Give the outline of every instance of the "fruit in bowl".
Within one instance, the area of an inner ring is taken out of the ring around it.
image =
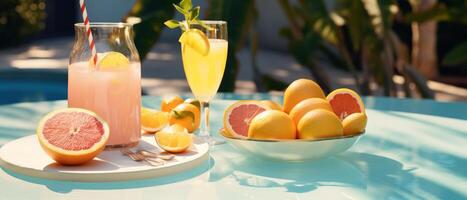
[[[224,111],[224,126],[220,132],[229,141],[236,146],[251,153],[274,159],[289,160],[304,160],[318,158],[344,151],[353,145],[364,131],[367,121],[363,102],[358,94],[352,90],[345,88],[335,90],[326,96],[318,84],[311,80],[299,79],[290,84],[284,94],[284,106],[272,101],[243,100],[233,103]]]
[[[288,115],[283,112],[275,110],[268,110],[259,114],[252,119],[248,131],[248,138],[263,139],[296,139],[296,129],[295,125],[292,120]]]
[[[305,114],[300,120],[297,126],[298,132],[298,138],[303,139],[313,139],[326,138],[339,137],[343,135],[343,126],[338,117],[333,113],[327,110],[323,109],[316,109]]]
[[[320,86],[318,84],[311,80],[305,79],[298,79],[291,83],[286,89],[284,93],[284,100],[283,111],[287,113],[288,113],[292,110],[294,106],[303,100],[310,98],[320,98],[324,99],[325,97],[324,93]]]
[[[271,109],[270,107],[258,101],[248,100],[242,100],[236,102],[232,104],[225,110],[223,115],[224,119],[223,123],[225,131],[227,131],[229,135],[233,136],[235,138],[248,138],[248,134],[250,125],[253,118],[259,114],[267,110]]]

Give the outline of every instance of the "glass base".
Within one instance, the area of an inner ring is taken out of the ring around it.
[[[223,144],[227,142],[223,139],[218,137],[215,137],[207,135],[200,135],[196,137],[200,138],[203,141],[209,144],[209,146],[213,146]]]
[[[129,148],[134,147],[138,145],[139,141],[135,141],[137,142],[134,142],[126,144],[122,144],[110,145],[106,145],[104,150],[112,150],[125,148]]]

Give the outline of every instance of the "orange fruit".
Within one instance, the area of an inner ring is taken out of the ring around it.
[[[270,109],[282,111],[282,106],[279,104],[271,100],[263,100],[259,102],[269,107]]]
[[[225,131],[227,132],[235,138],[246,138],[248,135],[248,130],[251,122],[254,117],[263,112],[270,109],[270,108],[262,104],[257,101],[251,100],[242,100],[234,103],[227,108],[224,112],[223,123]]]
[[[329,103],[325,100],[320,98],[311,98],[303,100],[299,103],[290,111],[289,115],[297,126],[300,120],[304,115],[310,111],[317,109],[323,109],[333,112],[332,108]]]
[[[185,151],[191,146],[193,142],[193,138],[192,134],[189,134],[187,129],[181,125],[175,124],[168,127],[167,127],[163,129],[155,134],[155,139],[158,145],[163,149],[168,152],[173,153],[180,153]]]
[[[367,118],[366,114],[362,113],[353,113],[346,117],[342,122],[344,131],[344,135],[352,135],[360,133],[364,131],[367,123]]]
[[[278,139],[296,139],[296,129],[295,125],[290,117],[285,113],[281,111],[273,110],[268,110],[259,114],[255,117],[253,119],[248,130],[248,138],[259,139],[267,139],[271,140]]]
[[[177,106],[183,103],[184,101],[180,96],[176,95],[175,96],[165,97],[162,99],[161,106],[161,111],[165,112],[169,112]]]
[[[331,92],[326,98],[327,100],[330,104],[333,109],[334,113],[342,120],[346,117],[353,113],[365,113],[365,110],[363,102],[360,97],[357,93],[350,89],[344,88],[340,88],[342,89],[337,89]]]
[[[64,108],[49,113],[40,120],[36,132],[40,144],[45,152],[53,159],[57,162],[64,165],[77,165],[82,164],[91,160],[99,154],[104,149],[109,137],[109,127],[107,123],[95,113],[84,109],[76,108]]]
[[[284,93],[284,103],[283,108],[284,112],[289,113],[296,104],[305,99],[312,98],[323,98],[324,100],[325,96],[324,93],[319,85],[314,82],[314,81],[306,79],[298,79],[291,83],[287,88]]]
[[[198,129],[200,124],[200,113],[199,109],[195,106],[191,104],[187,103],[182,103],[176,107],[170,112],[169,119],[169,125],[178,124],[184,127],[191,133]]]
[[[168,114],[169,113],[156,110],[143,107],[141,109],[141,127],[144,132],[149,133],[153,133],[160,130],[165,127],[168,123]]]
[[[201,109],[201,105],[199,100],[189,98],[185,100],[184,103],[188,103],[193,105],[199,109],[200,111]]]
[[[343,136],[343,127],[339,119],[333,112],[323,109],[317,109],[307,113],[303,116],[299,122],[297,127],[298,131],[298,139],[313,139],[333,137]]]

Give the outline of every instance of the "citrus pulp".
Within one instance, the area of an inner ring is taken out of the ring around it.
[[[57,162],[64,165],[75,165],[82,164],[91,160],[103,150],[109,137],[109,127],[107,123],[95,113],[88,110],[77,108],[66,108],[51,112],[42,118],[37,127],[36,134],[41,145],[45,152],[53,159]]]

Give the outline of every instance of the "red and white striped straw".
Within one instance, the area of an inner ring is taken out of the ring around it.
[[[84,1],[85,0],[80,0],[80,4],[81,12],[83,20],[85,26],[86,32],[88,38],[88,42],[91,50],[94,67],[97,63],[97,53],[95,47],[95,45],[91,29],[86,7]]]

